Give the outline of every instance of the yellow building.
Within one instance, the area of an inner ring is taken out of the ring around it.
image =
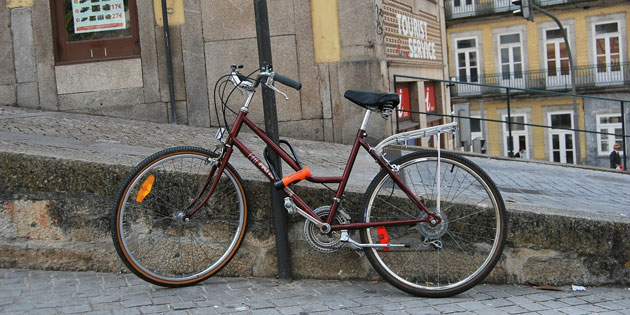
[[[567,32],[568,41],[576,64],[575,73],[577,93],[591,95],[597,98],[578,98],[575,106],[572,96],[553,94],[553,92],[571,93],[571,81],[568,50],[562,34],[555,21],[534,9],[534,23],[513,15],[511,11],[517,8],[508,0],[445,0],[451,80],[481,85],[456,84],[451,87],[451,96],[455,114],[506,122],[509,107],[512,121],[531,125],[512,125],[512,147],[514,154],[523,148],[525,158],[568,163],[580,163],[608,167],[608,158],[614,142],[621,142],[622,137],[613,135],[580,133],[578,144],[574,131],[536,127],[532,125],[544,125],[559,128],[580,129],[610,133],[622,133],[621,103],[612,99],[629,99],[630,69],[628,64],[630,17],[630,1],[536,0],[536,5],[556,16]],[[460,134],[460,145],[468,149],[476,138],[484,139],[486,153],[507,156],[510,149],[507,124],[490,121],[471,120],[469,134]],[[513,88],[508,90],[492,88],[493,84]],[[552,93],[538,93],[530,89],[547,91]]]

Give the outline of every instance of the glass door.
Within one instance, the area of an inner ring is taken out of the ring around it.
[[[546,73],[546,88],[565,88],[571,86],[569,61],[568,52],[563,36],[562,31],[558,29],[553,30],[548,30],[545,32],[546,42],[546,53],[545,55],[547,68]]]
[[[550,161],[554,162],[575,164],[574,135],[573,131],[561,129],[549,129]],[[552,128],[573,128],[572,112],[555,112],[549,114],[548,118],[551,123]]]
[[[512,124],[511,128],[512,130],[512,138],[511,140],[513,152],[515,155],[522,147],[526,150],[522,157],[525,158],[529,158],[528,141],[528,127],[522,124],[527,122],[526,115],[521,114],[519,115],[511,115],[511,122],[517,123],[519,124]],[[509,156],[509,144],[510,142],[508,126],[505,122],[503,125],[504,143],[504,156]],[[508,121],[508,116],[503,114],[503,121]]]
[[[479,67],[477,58],[478,54],[477,42],[476,38],[471,38],[467,39],[456,40],[456,51],[457,57],[456,61],[457,65],[457,80],[463,82],[479,83]],[[479,85],[457,84],[457,95],[476,94],[480,93]]]
[[[621,53],[621,48],[619,28],[619,24],[616,22],[600,24],[594,25],[595,41],[595,54],[597,67],[596,70],[596,82],[608,84],[614,83],[621,84],[623,83],[623,71],[621,63],[622,58]]]
[[[500,77],[501,79],[501,85],[513,87],[524,87],[522,49],[520,33],[514,33],[516,34],[500,35],[499,38],[499,49],[501,73]]]
[[[474,0],[452,0],[453,2],[453,15],[462,16],[469,15],[473,15],[475,12]]]

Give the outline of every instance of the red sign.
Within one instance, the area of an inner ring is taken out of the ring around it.
[[[424,100],[426,112],[435,112],[436,110],[435,92],[435,88],[433,84],[429,84],[425,83],[424,88],[425,91],[424,96]]]
[[[400,98],[400,102],[398,108],[399,109],[398,114],[398,118],[403,118],[410,117],[411,113],[408,111],[412,108],[410,108],[410,101],[409,88],[404,87],[406,88],[398,88],[397,90],[397,94],[398,94]]]

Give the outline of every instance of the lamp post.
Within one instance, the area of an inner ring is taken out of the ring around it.
[[[534,20],[533,10],[535,9],[552,19],[557,24],[562,35],[566,46],[570,65],[570,72],[573,100],[573,111],[575,114],[575,123],[579,124],[579,115],[578,107],[577,105],[575,69],[575,62],[568,39],[566,30],[558,19],[551,13],[535,4],[534,0],[512,0],[512,4],[520,6],[518,10],[513,11],[513,15],[521,16],[526,19],[533,22]],[[578,131],[574,131],[575,151],[575,161],[577,164],[581,164],[581,146],[580,135]],[[579,126],[574,126],[574,129],[579,129]]]

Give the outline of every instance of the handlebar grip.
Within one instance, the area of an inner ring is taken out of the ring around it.
[[[275,81],[279,82],[285,85],[293,88],[297,90],[300,90],[302,86],[303,85],[299,82],[285,76],[275,73],[273,77]]]

